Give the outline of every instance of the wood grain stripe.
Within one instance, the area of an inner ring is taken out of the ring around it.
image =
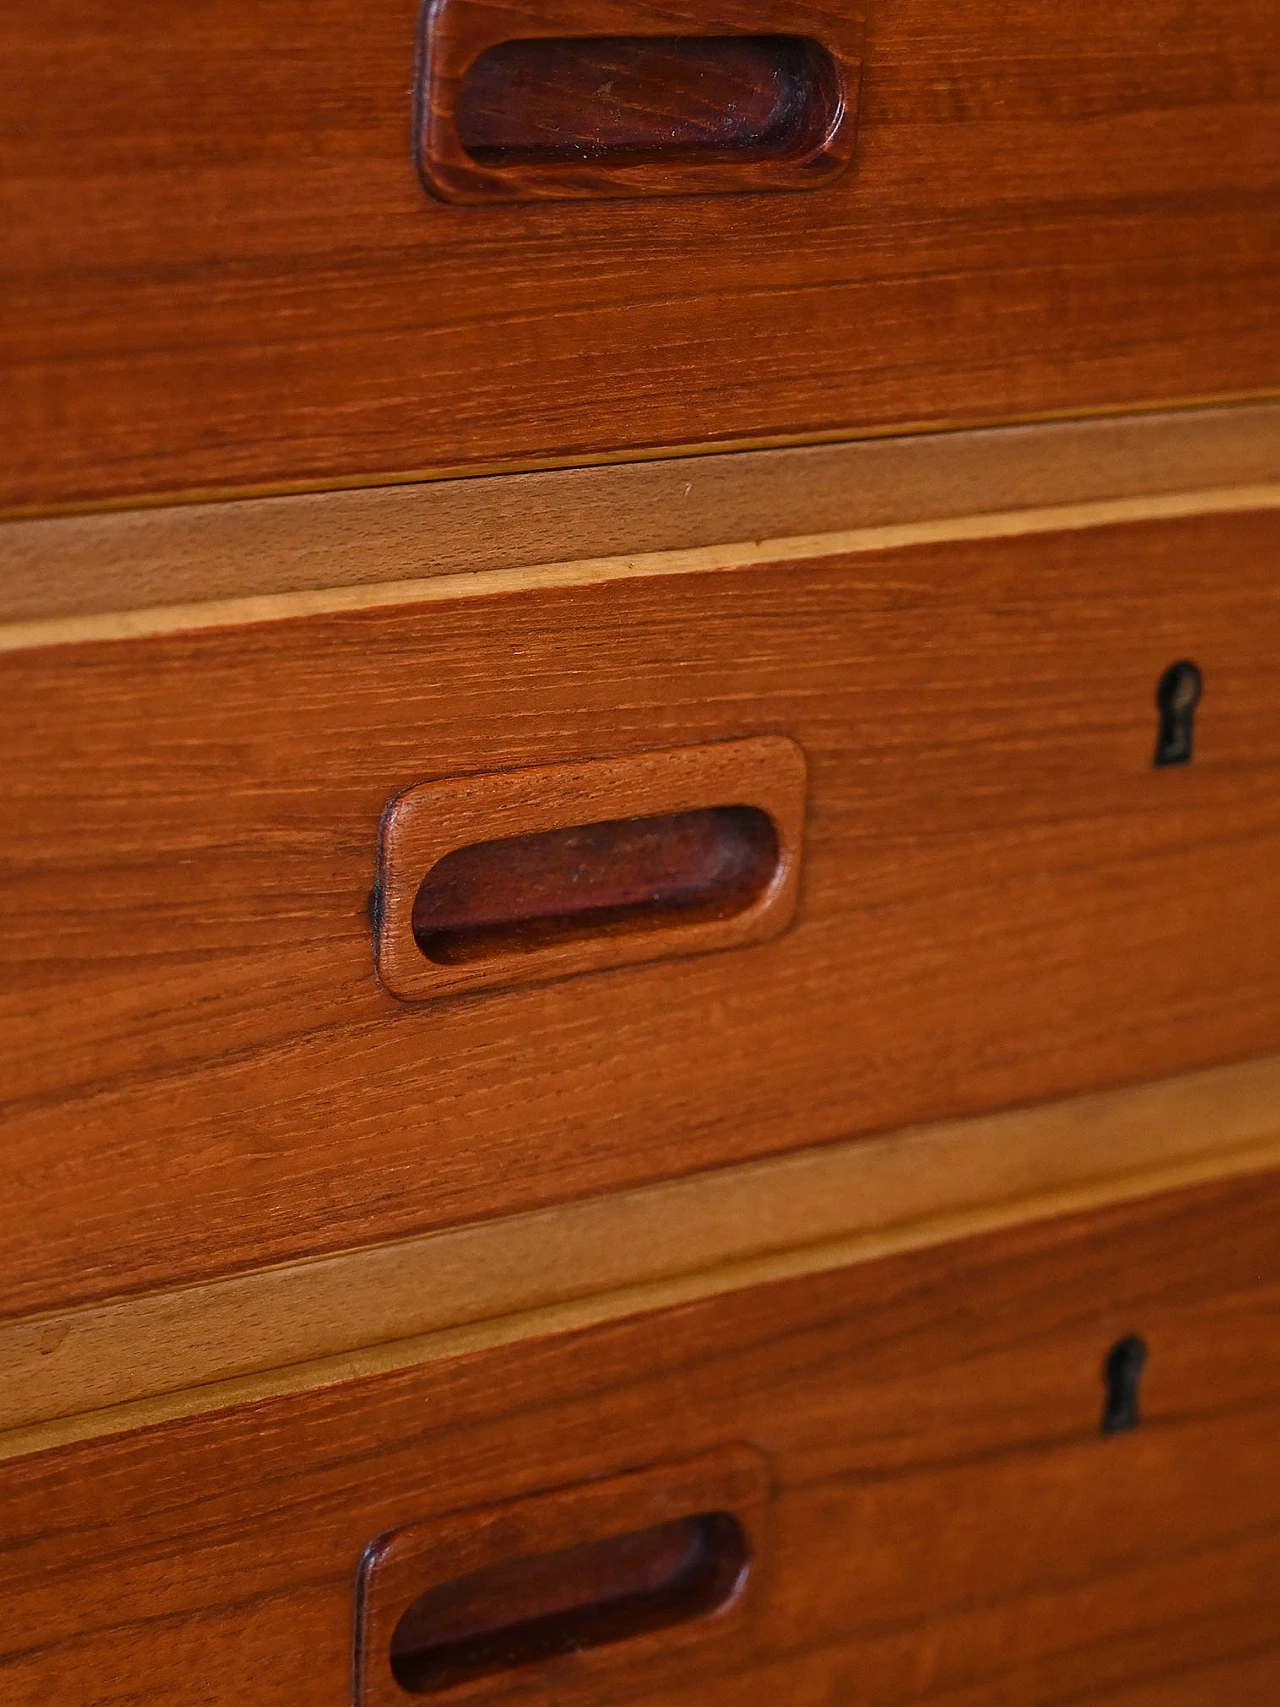
[[[1078,531],[1104,526],[1280,508],[1279,482],[946,518],[720,546],[584,560],[357,587],[339,587],[0,625],[0,653],[71,644],[143,638],[360,610],[409,606],[542,589],[587,586],[641,578],[739,570],[786,561],[809,562],[826,557],[884,552],[913,546]]]
[[[384,588],[418,580],[787,538],[1171,493],[1273,484],[1280,479],[1280,402],[1023,426],[932,433],[785,449],[677,457],[621,464],[0,523],[0,622],[9,624],[349,587]]]
[[[978,1119],[956,1121],[725,1169],[601,1198],[196,1286],[13,1323],[0,1331],[0,1457],[276,1394],[304,1390],[802,1274],[816,1273],[983,1232],[1280,1164],[1280,1055]]]

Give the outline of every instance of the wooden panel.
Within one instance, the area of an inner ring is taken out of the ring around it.
[[[157,10],[148,0],[8,6],[0,24],[0,228],[4,276],[0,504],[39,507],[148,494],[257,488],[617,455],[655,447],[800,438],[1274,392],[1280,385],[1279,43],[1271,0],[1085,0],[957,7],[944,0],[870,6],[857,159],[840,181],[816,193],[470,208],[433,203],[418,184],[409,143],[417,0],[276,0],[268,12],[239,0]]]
[[[733,455],[707,455],[580,469],[5,523],[0,529],[0,617],[7,623],[143,608],[405,582],[422,577],[522,570],[534,565],[861,529],[1047,506],[1280,483],[1280,404],[1262,404],[960,433],[940,433]]]
[[[634,580],[96,646],[8,654],[3,661],[3,1141],[5,1314],[14,1316],[394,1237],[822,1142],[1242,1058],[1280,1046],[1280,732],[1274,716],[1274,661],[1280,645],[1279,515],[1270,512],[956,543],[710,574]],[[381,993],[373,976],[368,905],[379,817],[391,794],[432,777],[775,733],[798,741],[810,765],[805,867],[796,924],[774,943],[411,1008]],[[1153,771],[1156,679],[1179,656],[1205,672],[1193,765]]]
[[[1280,1485],[1271,1470],[1280,1411],[1280,1364],[1272,1354],[1280,1295],[1280,1179],[1272,1176],[990,1237],[428,1368],[39,1455],[0,1467],[2,1654],[5,1702],[185,1707],[196,1690],[209,1707],[336,1707],[349,1699],[355,1575],[364,1547],[391,1529],[472,1509],[480,1528],[496,1503],[750,1440],[769,1460],[774,1486],[766,1573],[742,1634],[729,1644],[657,1647],[599,1670],[570,1660],[519,1698],[564,1707],[623,1702],[722,1707],[767,1699],[786,1707],[1014,1704],[1203,1707],[1208,1700],[1265,1707],[1280,1687]],[[1101,1365],[1110,1345],[1137,1332],[1149,1347],[1136,1431],[1101,1438]]]

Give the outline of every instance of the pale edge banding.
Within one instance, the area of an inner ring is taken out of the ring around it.
[[[1205,1182],[1280,1167],[1280,1054],[1255,1061],[1019,1110],[837,1144],[541,1211],[156,1294],[10,1323],[0,1331],[0,1459],[250,1402],[307,1391],[706,1298]]]
[[[1280,482],[1010,510],[721,545],[462,573],[400,581],[152,607],[0,625],[0,653],[88,642],[117,641],[381,608],[413,606],[553,588],[589,586],[637,578],[739,570],[768,565],[889,551],[907,547],[1082,530],[1105,526],[1280,508]]]

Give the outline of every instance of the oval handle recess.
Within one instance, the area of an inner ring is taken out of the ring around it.
[[[389,1659],[392,1675],[404,1692],[422,1696],[554,1658],[621,1642],[713,1613],[737,1594],[748,1568],[748,1545],[739,1524],[726,1513],[706,1513],[550,1553],[505,1562],[429,1589],[404,1610],[392,1636]]]
[[[779,862],[778,838],[768,814],[755,807],[734,805],[652,817],[615,820],[470,845],[446,855],[424,878],[413,904],[413,929],[418,948],[432,961],[448,966],[594,936],[660,928],[676,922],[732,918],[750,906],[770,884]]]
[[[829,182],[849,165],[854,145],[864,23],[857,5],[832,9],[804,0],[724,0],[709,32],[705,10],[639,0],[523,0],[497,10],[479,0],[430,0],[423,13],[417,96],[417,162],[425,188],[445,201],[473,202],[803,189]]]
[[[355,1707],[402,1707],[414,1696],[461,1703],[519,1698],[533,1707],[553,1707],[567,1699],[628,1700],[636,1689],[636,1669],[693,1649],[738,1653],[756,1618],[771,1548],[773,1479],[768,1462],[755,1447],[733,1442],[680,1461],[609,1475],[602,1464],[585,1481],[423,1518],[378,1537],[363,1551],[355,1583],[353,1672]]]
[[[459,142],[472,160],[487,167],[574,164],[595,160],[644,165],[719,163],[794,158],[820,147],[840,112],[840,83],[831,58],[818,43],[803,38],[769,35],[513,40],[489,49],[472,64],[462,79],[454,115]]]
[[[693,748],[422,783],[394,799],[383,819],[375,900],[377,969],[384,987],[404,1000],[418,1000],[486,986],[505,986],[765,940],[787,928],[796,904],[805,790],[805,759],[796,744],[771,735]]]

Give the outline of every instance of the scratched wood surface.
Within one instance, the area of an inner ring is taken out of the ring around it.
[[[1280,1686],[1280,1483],[1273,1473],[1280,1390],[1274,1331],[1280,1304],[1280,1176],[1270,1175],[970,1241],[473,1357],[15,1460],[1,1469],[0,1692],[7,1706],[152,1707],[338,1707],[349,1700],[355,1572],[364,1547],[390,1529],[749,1442],[766,1456],[774,1488],[755,1601],[740,1628],[693,1645],[654,1643],[570,1657],[518,1690],[502,1679],[465,1699],[585,1707],[626,1702],[667,1707],[824,1707],[834,1701],[868,1707],[1084,1707],[1271,1707]],[[1101,1362],[1119,1337],[1133,1332],[1149,1347],[1136,1431],[1101,1438]]]
[[[6,655],[0,668],[0,750],[3,756],[0,1227],[3,1314],[11,1318],[550,1204],[814,1144],[1242,1059],[1280,1046],[1280,724],[1275,715],[1275,659],[1280,649],[1280,516],[1273,511],[963,542],[709,574],[655,578]],[[796,922],[773,942],[513,990],[406,1005],[381,992],[373,974],[369,907],[379,817],[392,794],[427,778],[780,733],[806,752],[809,798]],[[1195,658],[1205,677],[1192,765],[1154,771],[1156,679],[1179,656]]]
[[[956,6],[948,0],[875,1],[870,8],[856,159],[842,179],[819,192],[472,208],[432,203],[416,180],[410,140],[417,1],[211,0],[199,7],[22,1],[0,11],[0,264],[6,279],[0,306],[0,506],[25,507],[564,459],[580,462],[657,447],[1008,418],[1280,390],[1280,122],[1280,43],[1272,0],[1075,0]]]

